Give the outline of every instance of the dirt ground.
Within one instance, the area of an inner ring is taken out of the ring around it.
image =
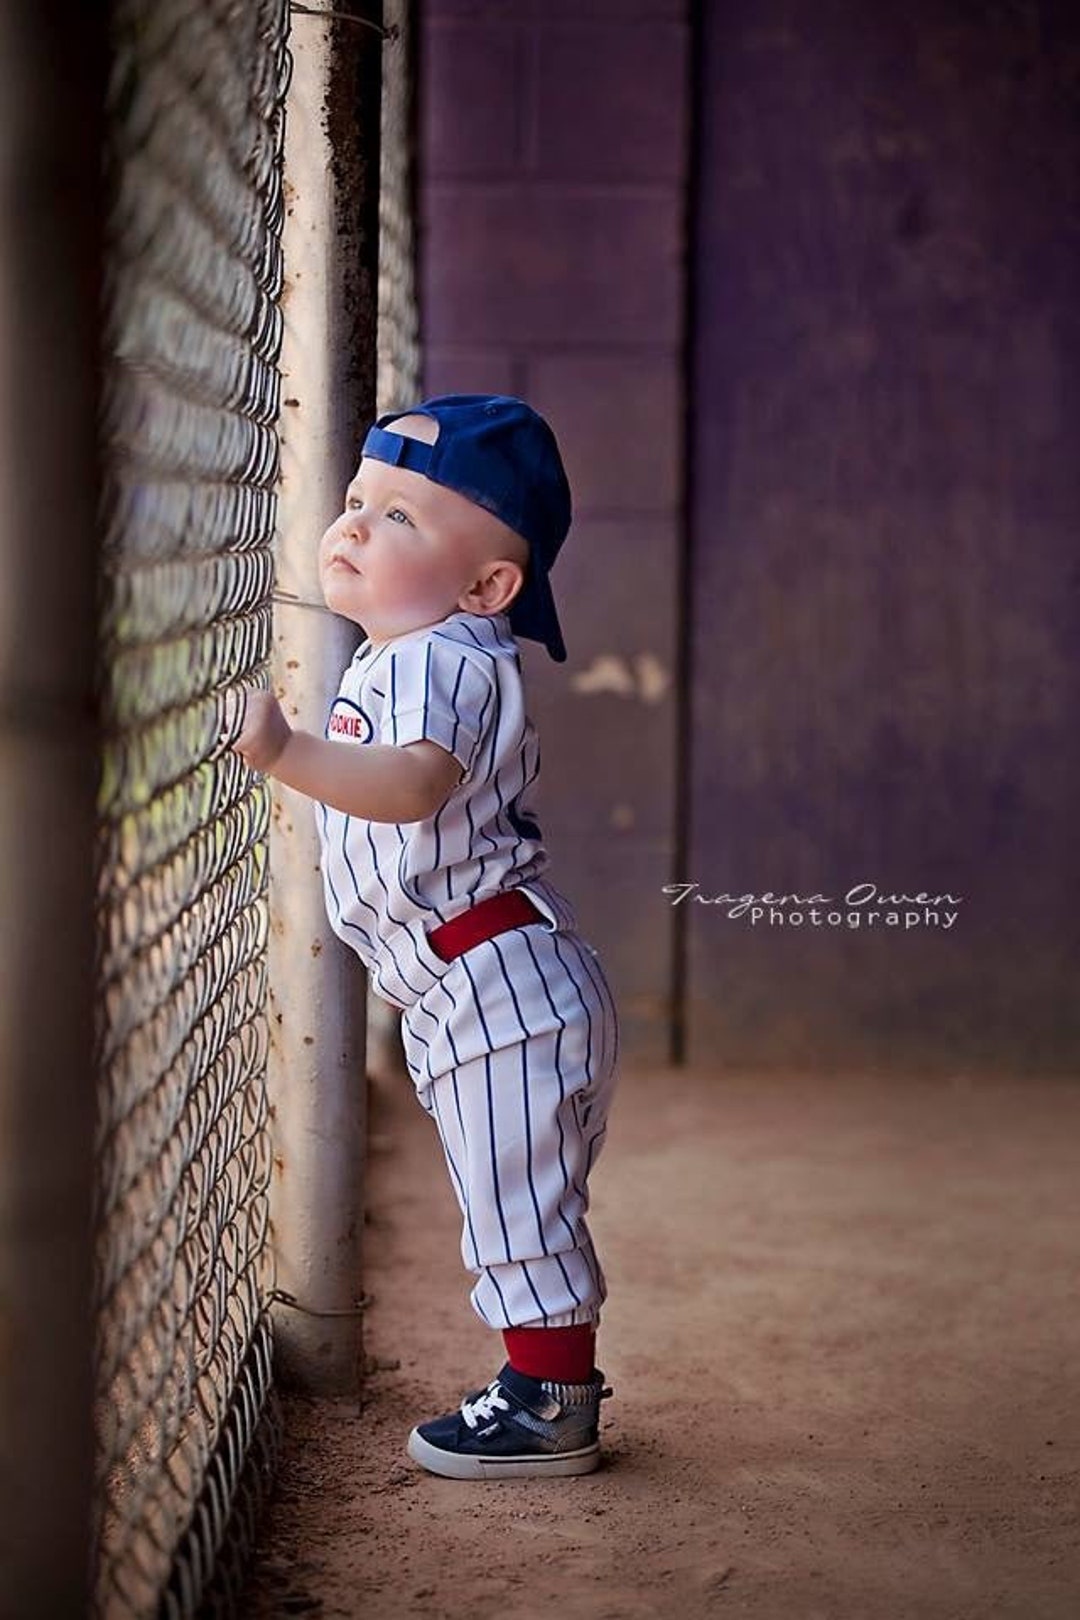
[[[455,1620],[623,1620],[744,1616],[765,1620],[1074,1620],[1080,1612],[1080,1082],[963,1078],[911,1081],[626,1071],[594,1178],[591,1220],[610,1285],[598,1358],[616,1394],[602,1406],[603,1469],[570,1481],[453,1482],[423,1474],[402,1450],[411,1424],[448,1408],[499,1369],[502,1343],[473,1316],[458,1252],[459,1220],[434,1130],[402,1078],[374,1087],[366,1286],[376,1297],[367,1319],[367,1353],[378,1361],[364,1404],[287,1397],[285,1454],[243,1620],[303,1613],[385,1620],[416,1616]]]

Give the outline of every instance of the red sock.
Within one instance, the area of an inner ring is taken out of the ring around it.
[[[588,1322],[569,1326],[546,1328],[513,1327],[502,1330],[507,1355],[511,1366],[516,1370],[534,1378],[571,1383],[586,1383],[594,1369],[595,1323]]]

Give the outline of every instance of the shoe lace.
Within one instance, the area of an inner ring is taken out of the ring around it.
[[[470,1429],[475,1429],[479,1421],[488,1421],[497,1409],[508,1411],[510,1403],[504,1399],[500,1390],[498,1379],[493,1379],[486,1390],[473,1401],[463,1400],[461,1406],[462,1416]]]

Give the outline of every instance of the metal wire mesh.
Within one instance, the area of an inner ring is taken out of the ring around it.
[[[272,1474],[281,1427],[271,1382],[269,1188],[271,1165],[265,1088],[268,792],[221,743],[223,696],[231,686],[263,683],[269,651],[279,392],[283,105],[289,71],[285,0],[119,0],[112,8],[108,164],[110,202],[103,412],[106,468],[100,620],[106,740],[100,791],[99,919],[100,1061],[97,1137],[95,1414],[97,1478],[94,1573],[95,1613],[110,1617],[231,1612],[261,1493]]]
[[[381,106],[378,311],[377,320],[377,408],[380,413],[405,408],[417,400],[420,375],[419,317],[415,272],[414,122],[414,6],[410,0],[385,0],[382,19],[394,43],[383,54],[383,80]]]

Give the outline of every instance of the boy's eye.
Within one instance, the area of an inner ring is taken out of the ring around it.
[[[412,519],[401,508],[389,508],[386,516],[396,523],[412,526]],[[347,497],[345,505],[346,510],[350,511],[362,508],[364,504],[363,498],[356,496]]]

